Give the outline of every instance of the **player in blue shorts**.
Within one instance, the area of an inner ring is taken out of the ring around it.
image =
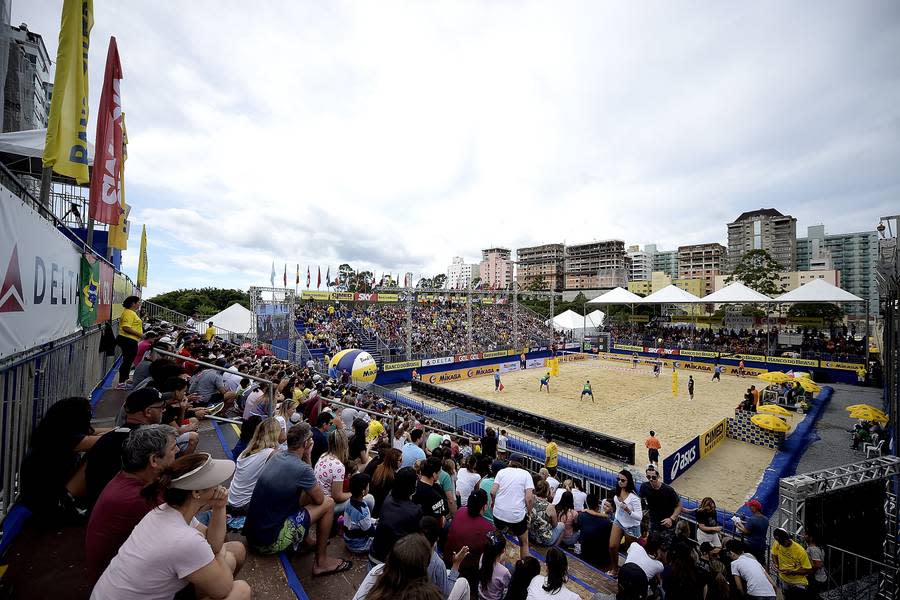
[[[541,378],[540,383],[539,392],[543,390],[545,386],[549,395],[550,392],[549,387],[550,373],[548,372]]]

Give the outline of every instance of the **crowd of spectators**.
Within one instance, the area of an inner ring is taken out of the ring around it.
[[[472,352],[483,352],[513,347],[513,311],[511,305],[474,303],[472,307],[472,349],[468,345],[468,317],[465,305],[442,302],[417,303],[412,306],[412,351],[414,355],[447,356]],[[408,318],[406,303],[361,303],[349,304],[306,301],[296,309],[297,323],[303,329],[305,342],[309,348],[323,348],[329,352],[352,347],[360,342],[360,337],[380,340],[379,349],[386,348],[391,356],[402,356],[406,354]],[[555,335],[538,315],[523,307],[517,313],[519,346],[548,345]]]
[[[751,518],[735,524],[744,539],[726,540],[713,499],[705,498],[697,509],[688,510],[651,464],[639,485],[629,470],[620,471],[615,492],[608,499],[586,491],[580,481],[560,477],[557,446],[548,438],[546,468],[529,473],[522,457],[509,453],[505,433],[488,429],[480,440],[452,430],[337,378],[279,360],[248,345],[241,347],[160,322],[148,323],[150,337],[136,321],[133,329],[153,342],[141,347],[126,380],[127,394],[115,429],[107,432],[91,428],[91,406],[85,398],[71,398],[52,405],[35,431],[22,471],[20,501],[45,523],[87,523],[86,552],[94,599],[169,597],[191,584],[200,598],[248,598],[252,593],[247,583],[236,578],[248,552],[271,554],[308,548],[313,552],[312,575],[331,575],[349,570],[352,564],[329,553],[329,539],[339,534],[347,548],[373,566],[354,597],[360,600],[399,598],[541,600],[578,598],[567,586],[570,553],[618,578],[619,598],[705,598],[774,597],[775,582],[787,598],[800,597],[821,576],[821,557],[777,530],[770,556],[779,569],[777,583],[764,570],[767,522],[755,500],[750,502]],[[196,451],[196,429],[202,420],[218,413],[242,419],[240,438],[228,462]],[[519,560],[510,568],[504,561],[510,537],[517,538]],[[545,572],[530,554],[530,546],[544,547]],[[227,529],[242,531],[245,541],[225,541]],[[219,366],[209,369],[185,359],[196,359]],[[694,511],[696,526],[680,517]]]
[[[844,326],[833,328],[829,331],[812,328],[789,329],[774,327],[767,329],[699,328],[689,324],[639,324],[613,325],[607,328],[615,343],[652,347],[710,351],[725,354],[747,354],[766,355],[775,352],[800,352],[805,357],[823,357],[838,361],[864,357],[866,348],[862,339],[856,339],[855,330]],[[779,334],[786,334],[795,343],[779,345]]]

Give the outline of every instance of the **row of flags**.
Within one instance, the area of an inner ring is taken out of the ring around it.
[[[97,121],[92,171],[90,170],[87,134],[89,112],[88,55],[93,18],[93,0],[63,0],[54,85],[43,157],[43,167],[73,179],[80,185],[90,182],[89,203],[89,217],[92,221],[109,225],[108,247],[127,250],[129,206],[125,203],[124,168],[127,157],[127,134],[121,96],[122,69],[115,36],[111,36],[109,41]],[[137,284],[143,288],[146,284],[147,268],[146,227],[142,231]]]
[[[390,273],[383,274],[380,280],[376,280],[374,273],[366,279],[365,284],[373,287],[380,284],[385,285],[387,277],[395,286],[401,277],[398,273],[396,280]],[[343,281],[339,274],[334,281],[330,277],[330,266],[326,269],[325,282],[327,288],[342,285]],[[321,268],[317,266],[316,289],[320,289],[323,282]],[[299,262],[296,266],[295,284],[295,288],[300,286],[301,281],[301,274]],[[273,288],[275,286],[276,274],[275,264],[273,260],[270,276],[270,283]],[[282,282],[284,287],[288,287],[288,265],[285,263]],[[311,267],[308,266],[306,276],[306,288],[309,289],[312,283],[311,271]],[[404,277],[404,287],[411,287],[412,283],[412,275],[408,272]]]

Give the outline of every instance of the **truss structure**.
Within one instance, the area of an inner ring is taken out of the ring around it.
[[[860,462],[802,474],[781,479],[779,486],[779,505],[774,519],[776,527],[780,527],[798,537],[804,532],[806,520],[806,503],[810,498],[872,482],[882,481],[885,486],[885,538],[883,544],[883,563],[889,567],[881,572],[879,583],[879,598],[898,599],[897,569],[900,564],[898,553],[898,506],[897,495],[900,482],[900,458],[893,456],[884,456]]]

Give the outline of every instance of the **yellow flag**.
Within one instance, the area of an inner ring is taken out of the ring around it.
[[[127,250],[128,234],[127,218],[130,212],[130,208],[125,202],[124,168],[127,157],[127,133],[125,127],[125,114],[122,112],[123,148],[123,159],[120,166],[120,202],[122,209],[120,213],[119,222],[117,225],[110,225],[109,229],[108,246],[122,250]]]
[[[90,34],[93,24],[93,0],[64,0],[62,11],[54,86],[43,158],[43,167],[52,167],[56,173],[73,178],[80,184],[89,182],[87,128],[89,111],[88,80],[88,54]]]
[[[146,286],[147,282],[147,271],[148,267],[147,252],[147,241],[146,226],[144,225],[142,229],[139,260],[137,278],[136,284],[142,288]]]

